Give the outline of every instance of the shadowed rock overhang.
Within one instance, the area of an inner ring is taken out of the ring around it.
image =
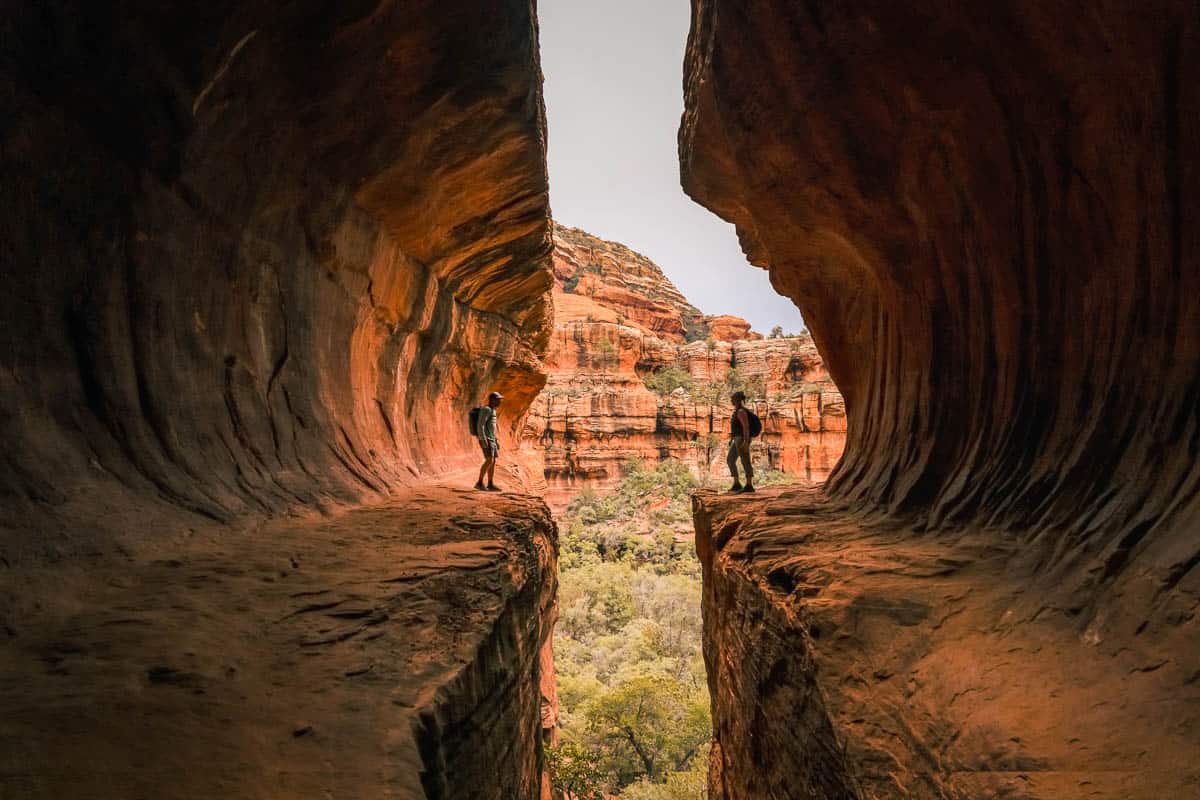
[[[4,136],[3,291],[0,301],[0,387],[6,408],[0,428],[0,496],[7,507],[78,505],[115,491],[158,498],[214,518],[383,494],[389,486],[463,465],[472,458],[469,438],[456,435],[467,404],[494,386],[506,391],[513,427],[544,381],[537,358],[549,338],[549,218],[540,68],[532,3],[497,3],[484,25],[472,3],[206,3],[202,8],[50,2],[12,10],[2,23]]]
[[[774,287],[797,301],[846,401],[850,429],[845,455],[829,484],[829,497],[853,509],[903,515],[927,529],[980,524],[1013,531],[1030,541],[1032,569],[1069,575],[1080,606],[1122,574],[1148,575],[1150,593],[1175,587],[1200,561],[1200,275],[1199,202],[1200,92],[1195,5],[1185,1],[1089,8],[1032,2],[817,5],[696,0],[685,68],[686,107],[679,136],[683,184],[688,194],[734,224],[750,261],[769,270]]]
[[[683,186],[691,196],[736,225],[744,251],[798,305],[845,400],[849,431],[845,453],[823,493],[769,490],[755,500],[697,495],[694,510],[705,580],[705,652],[715,722],[709,789],[718,798],[1153,798],[1193,792],[1200,713],[1197,612],[1200,587],[1200,246],[1195,219],[1200,206],[1200,51],[1194,2],[1122,4],[887,2],[844,4],[694,0],[679,143]]]
[[[545,506],[533,497],[481,500],[474,491],[423,485],[477,463],[478,448],[466,430],[466,409],[495,387],[507,395],[501,437],[508,443],[545,379],[540,360],[549,338],[550,230],[536,19],[531,1],[472,2],[96,3],[55,0],[6,8],[0,26],[0,536],[0,797],[108,797],[538,797],[543,787],[543,708],[553,696],[549,651],[555,589],[555,530]]]

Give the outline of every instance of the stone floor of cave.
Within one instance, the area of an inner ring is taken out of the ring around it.
[[[322,517],[285,518],[242,526],[197,526],[149,531],[134,544],[51,570],[14,566],[5,573],[4,598],[13,613],[0,621],[0,708],[0,742],[17,743],[0,754],[0,798],[141,797],[160,799],[210,797],[378,797],[382,786],[397,797],[424,796],[416,717],[480,677],[467,667],[499,674],[518,665],[519,635],[493,644],[514,658],[510,664],[487,664],[489,638],[512,609],[537,640],[537,607],[552,600],[553,544],[545,508],[531,497],[440,486],[399,492],[386,503]],[[499,733],[497,747],[512,746],[513,736],[484,719],[479,733]],[[456,698],[463,708],[486,700]]]
[[[726,737],[773,752],[771,769],[801,771],[805,753],[796,753],[796,726],[811,699],[777,686],[769,698],[761,694],[771,667],[801,670],[810,656],[825,709],[859,774],[863,796],[1083,798],[1197,797],[1200,773],[1188,741],[1199,693],[1170,631],[1131,650],[1125,637],[1106,643],[1101,620],[1079,632],[1072,615],[1012,573],[1017,539],[978,531],[921,535],[895,525],[868,522],[828,506],[818,488],[785,487],[760,491],[754,498],[702,493],[696,497],[697,545],[705,566],[705,643],[716,688],[713,720]],[[768,713],[751,715],[738,705],[738,697],[769,703]],[[1185,636],[1188,614],[1180,614],[1176,636]]]

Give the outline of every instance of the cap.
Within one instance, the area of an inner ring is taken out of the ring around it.
[[[488,400],[496,399],[498,400],[503,399],[503,395],[496,391],[492,391],[489,395]]]

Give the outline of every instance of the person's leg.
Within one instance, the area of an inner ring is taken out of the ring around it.
[[[491,459],[486,456],[480,468],[479,475],[474,488],[484,488],[484,481],[488,468],[489,463],[491,463]]]
[[[749,490],[753,490],[753,477],[754,473],[750,455],[750,448],[748,444],[745,448],[740,450],[740,458],[746,475],[745,488]]]
[[[737,467],[739,454],[739,450],[738,445],[739,439],[735,437],[730,442],[727,458],[727,463],[734,482],[730,490],[737,490],[741,488],[741,484]]]
[[[495,466],[498,459],[498,446],[494,444],[492,446],[492,457],[490,460],[488,467],[488,479],[487,484],[488,488],[494,488],[494,476]]]

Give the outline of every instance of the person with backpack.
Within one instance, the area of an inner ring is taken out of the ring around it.
[[[494,484],[494,471],[499,452],[499,445],[497,435],[497,409],[501,404],[503,397],[499,392],[493,391],[488,395],[487,405],[471,409],[470,415],[470,429],[472,434],[476,436],[480,444],[484,459],[474,489],[497,492],[502,490]],[[486,475],[487,485],[483,484]]]
[[[750,447],[751,439],[761,433],[762,426],[759,417],[745,406],[746,394],[740,390],[730,395],[734,409],[730,424],[731,439],[727,459],[727,463],[734,480],[730,493],[755,493]],[[738,465],[739,459],[744,469],[746,477],[744,486],[739,480]]]

